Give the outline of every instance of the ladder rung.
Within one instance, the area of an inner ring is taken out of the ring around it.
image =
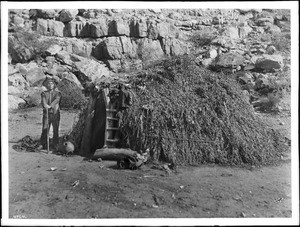
[[[106,109],[106,111],[111,112],[117,112],[117,110],[115,109]]]
[[[112,142],[115,143],[120,141],[117,139],[106,139],[107,142]]]
[[[107,117],[107,119],[112,120],[119,120],[119,118],[109,117]]]
[[[108,128],[105,130],[120,130],[120,128]]]

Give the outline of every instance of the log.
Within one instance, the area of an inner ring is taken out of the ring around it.
[[[94,154],[92,159],[96,159],[100,158],[103,160],[107,160],[116,161],[124,158],[133,157],[137,155],[138,153],[135,151],[129,149],[119,148],[105,148],[101,149],[97,149]]]

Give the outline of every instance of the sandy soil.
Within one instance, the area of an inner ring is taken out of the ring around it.
[[[288,217],[292,216],[291,197],[291,168],[290,155],[285,156],[279,164],[274,166],[241,168],[208,165],[197,167],[182,167],[168,175],[165,171],[158,169],[152,164],[148,164],[135,171],[118,169],[115,162],[111,161],[93,162],[86,161],[80,156],[65,157],[60,155],[30,152],[19,152],[11,148],[16,142],[27,135],[35,139],[39,138],[41,131],[41,121],[42,117],[40,108],[10,112],[9,118],[9,218],[45,219],[50,218],[171,218],[212,218],[221,217],[225,218]],[[290,116],[286,115],[260,115],[266,119],[269,125],[280,130],[290,138]],[[62,111],[60,136],[69,131],[72,126],[76,112]],[[75,181],[79,181],[79,185],[71,186]],[[50,171],[50,167],[56,167],[56,171]]]

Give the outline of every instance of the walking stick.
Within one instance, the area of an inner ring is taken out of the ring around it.
[[[47,122],[47,153],[49,153],[49,117],[48,108],[46,108]]]

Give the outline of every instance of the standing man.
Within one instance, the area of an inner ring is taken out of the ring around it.
[[[53,78],[53,73],[52,71],[48,71],[45,73],[52,76],[52,77],[47,77],[43,83],[43,84],[47,89],[47,90],[41,93],[41,100],[43,108],[42,134],[40,140],[41,144],[39,148],[42,149],[47,149],[47,135],[49,132],[51,124],[53,128],[53,139],[52,148],[56,151],[58,147],[59,130],[60,114],[60,108],[61,92],[56,89],[56,84],[57,86],[58,81]]]

